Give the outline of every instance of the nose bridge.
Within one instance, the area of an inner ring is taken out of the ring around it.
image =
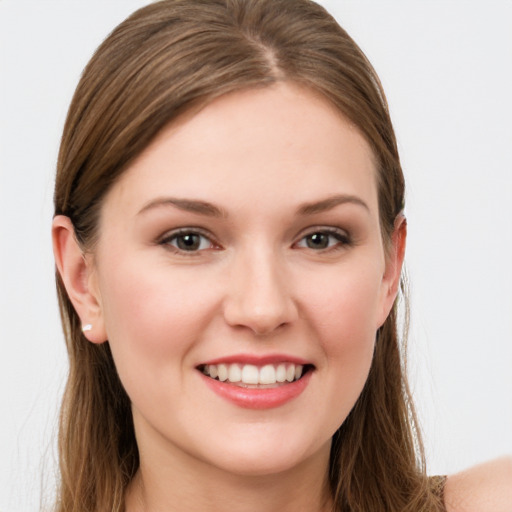
[[[233,326],[245,326],[258,335],[268,334],[283,325],[290,323],[296,316],[296,307],[290,292],[290,283],[287,275],[285,263],[276,250],[268,244],[256,244],[257,246],[247,247],[237,252],[229,277],[230,281],[224,311],[226,321]]]

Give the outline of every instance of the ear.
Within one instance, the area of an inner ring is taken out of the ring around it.
[[[399,214],[395,220],[394,229],[391,238],[391,245],[387,254],[385,270],[382,281],[381,314],[379,321],[379,328],[384,323],[392,308],[397,295],[400,284],[401,272],[405,254],[407,231],[407,223],[404,214]]]
[[[84,254],[76,239],[74,228],[70,219],[66,216],[58,215],[53,219],[52,230],[53,248],[57,269],[65,287],[69,298],[82,323],[84,334],[88,340],[94,343],[102,343],[107,340],[98,288],[91,255]]]

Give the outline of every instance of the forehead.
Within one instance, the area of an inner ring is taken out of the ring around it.
[[[319,196],[340,193],[362,196],[369,206],[377,212],[376,174],[372,151],[363,136],[325,99],[307,89],[287,83],[280,83],[269,87],[234,92],[218,98],[198,111],[185,115],[165,128],[125,172],[109,193],[106,203],[122,203],[125,209],[140,208],[143,203],[163,194],[211,200],[238,208],[249,201],[254,208],[261,202],[278,205],[307,202]]]

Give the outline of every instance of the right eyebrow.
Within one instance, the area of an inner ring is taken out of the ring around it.
[[[211,203],[205,201],[185,198],[165,197],[160,197],[150,201],[146,204],[143,207],[136,215],[139,215],[153,209],[170,206],[177,208],[184,211],[212,217],[221,217],[225,218],[228,216],[225,210]]]

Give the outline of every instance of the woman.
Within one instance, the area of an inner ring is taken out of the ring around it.
[[[323,9],[308,1],[275,0],[253,1],[162,1],[136,12],[110,35],[87,66],[70,108],[59,155],[53,232],[62,315],[70,359],[70,374],[62,411],[60,447],[62,483],[58,510],[221,510],[234,506],[242,510],[443,510],[443,478],[427,479],[400,355],[395,304],[405,246],[404,186],[394,135],[379,80],[357,46]],[[445,501],[457,503],[457,484]]]

